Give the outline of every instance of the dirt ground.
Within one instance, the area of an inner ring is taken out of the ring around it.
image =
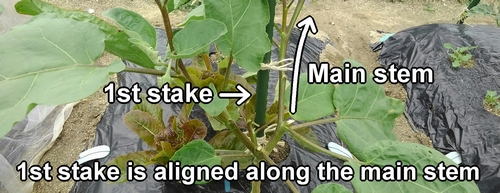
[[[315,19],[319,32],[318,36],[328,36],[335,46],[327,47],[321,57],[321,62],[328,62],[338,66],[344,58],[354,59],[365,65],[370,72],[379,65],[377,61],[378,53],[372,52],[368,45],[374,41],[373,32],[377,30],[395,33],[406,28],[431,23],[455,23],[458,19],[461,12],[466,6],[457,0],[439,1],[424,1],[410,0],[402,2],[396,0],[392,2],[385,0],[317,0],[305,5],[300,18],[310,15]],[[96,126],[107,105],[106,97],[101,91],[77,104],[65,125],[62,133],[52,148],[45,154],[40,163],[50,161],[55,168],[63,164],[69,165],[77,159],[79,153],[88,148],[94,138]],[[93,9],[98,16],[104,11],[113,7],[120,7],[138,12],[156,26],[161,26],[160,14],[154,1],[150,0],[47,0],[49,2],[65,8],[85,10]],[[414,133],[403,114],[397,119],[396,126],[394,131],[401,141],[419,143],[432,147],[431,141],[423,133]],[[68,193],[71,189],[73,182],[60,182],[56,180],[51,182],[36,182],[34,188],[34,193]],[[407,96],[401,85],[388,83],[384,85],[387,95],[405,101]],[[494,25],[493,19],[487,18],[470,18],[467,23],[478,23]],[[173,14],[171,18],[173,24],[178,24],[183,20],[186,13],[180,12]],[[115,58],[107,53],[100,61],[107,64]],[[281,12],[275,16],[278,23],[281,19]]]

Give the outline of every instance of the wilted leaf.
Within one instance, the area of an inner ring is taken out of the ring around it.
[[[165,129],[164,123],[159,121],[149,113],[138,110],[132,110],[124,115],[124,124],[128,127],[134,132],[147,144],[152,148],[156,148],[155,145],[155,135],[156,135],[164,131]]]
[[[398,142],[396,141],[385,140],[370,144],[363,152],[359,152],[354,156],[365,158],[359,161],[364,161],[366,165],[377,166],[381,168],[387,165],[391,165],[396,168],[396,161],[402,161],[399,167],[406,166],[415,166],[415,171],[416,181],[388,181],[384,180],[378,181],[361,181],[359,177],[361,163],[353,161],[345,163],[352,167],[356,176],[351,180],[356,192],[388,192],[395,193],[418,192],[424,192],[435,193],[439,192],[454,193],[456,192],[479,193],[479,190],[474,181],[439,181],[437,178],[436,181],[428,181],[423,178],[424,167],[429,166],[437,166],[441,161],[447,166],[458,166],[454,162],[439,152],[431,148],[419,144]],[[391,176],[384,171],[382,176]],[[397,172],[393,172],[392,177],[396,177]],[[409,178],[412,175],[408,174]],[[400,171],[406,171],[402,169]],[[358,155],[363,154],[363,156]]]
[[[334,85],[330,84],[309,84],[307,81],[307,73],[301,73],[298,85],[297,100],[297,109],[296,113],[291,115],[295,120],[304,121],[310,121],[318,119],[327,116],[331,115],[335,112],[335,107],[332,102],[335,89]],[[290,100],[291,86],[286,89],[285,96],[287,96],[285,101],[287,106],[290,106]]]
[[[342,141],[346,143],[351,153],[355,154],[358,159],[363,159],[363,155],[359,154],[366,147],[370,146],[378,141],[385,140],[398,140],[392,131],[395,123],[395,119],[402,114],[405,109],[405,105],[400,101],[396,99],[387,97],[384,90],[383,86],[375,83],[371,77],[366,77],[366,84],[342,84],[337,87],[334,96],[334,103],[339,113],[340,120],[336,122],[337,126],[337,134]],[[350,62],[352,66],[363,66],[357,62],[349,59],[344,62]]]
[[[193,57],[207,49],[210,44],[217,39],[223,35],[227,32],[226,26],[222,22],[212,19],[207,18],[203,20],[195,20],[190,22],[181,30],[175,34],[172,41],[176,52],[176,54],[171,56],[174,58],[189,58]]]
[[[212,18],[222,22],[226,25],[228,32],[216,41],[217,46],[224,55],[229,56],[231,52],[239,65],[249,71],[255,72],[259,70],[264,54],[271,50],[271,44],[265,30],[270,17],[268,5],[267,1],[247,0],[204,0],[206,18]]]
[[[312,193],[353,193],[344,186],[336,183],[330,182],[331,183],[322,184],[318,186],[313,189]]]
[[[199,139],[204,139],[207,134],[207,128],[204,123],[197,119],[192,119],[194,120],[190,120],[182,124],[181,129],[182,127],[183,133],[184,143]]]
[[[67,19],[55,19],[53,15],[46,14],[35,17],[27,23],[19,25],[0,35],[0,90],[4,91],[0,93],[0,137],[6,135],[15,123],[23,119],[29,111],[37,104],[56,105],[74,102],[93,94],[109,81],[109,74],[115,73],[124,69],[124,65],[120,60],[116,60],[108,66],[99,66],[94,64],[95,60],[102,55],[104,48],[104,35],[96,25]]]
[[[151,164],[155,164],[150,160],[156,155],[153,151],[137,151],[139,152],[134,152],[119,156],[116,157],[112,160],[105,164],[108,166],[113,166],[111,165],[117,166],[120,170],[120,177],[117,182],[126,182],[127,180],[127,162],[129,161],[133,161],[133,166],[137,166],[139,165],[143,166],[147,166]]]
[[[132,11],[121,8],[111,8],[102,13],[102,15],[113,20],[115,22],[123,29],[133,31],[140,35],[143,40],[148,43],[151,48],[156,48],[156,31],[154,27],[145,19],[140,15]]]
[[[246,150],[246,148],[240,140],[229,130],[225,130],[217,133],[213,138],[209,140],[209,142],[215,149],[234,150]]]
[[[203,140],[194,140],[187,144],[177,151],[171,159],[171,161],[178,161],[181,163],[181,167],[189,165],[190,166],[205,166],[212,167],[221,164],[221,158],[215,154],[215,150],[210,144]],[[203,180],[204,181],[196,181],[196,184],[205,184],[208,182]]]

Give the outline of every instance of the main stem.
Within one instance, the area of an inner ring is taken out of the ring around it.
[[[267,107],[267,102],[269,82],[269,70],[259,70],[257,74],[256,100],[255,107],[256,110],[255,123],[260,126],[265,124],[266,113]],[[275,14],[276,0],[269,0],[269,12],[270,14],[269,21],[266,27],[266,31],[268,35],[269,40],[271,41],[273,40],[273,36],[274,18]],[[271,59],[271,51],[265,54],[263,61],[265,63],[270,63]],[[265,135],[263,130],[256,134],[257,137],[261,137]]]
[[[272,150],[281,139],[285,133],[287,129],[283,125],[283,121],[284,112],[283,108],[284,101],[284,97],[286,78],[280,70],[279,97],[279,107],[277,128],[277,132],[265,147],[265,152],[271,152]],[[286,52],[289,39],[291,32],[296,21],[305,2],[305,0],[299,0],[293,14],[288,27],[288,29],[286,25],[286,18],[288,10],[288,7],[285,0],[283,0],[283,14],[282,37],[280,49],[280,60],[283,60],[286,56]]]
[[[277,129],[275,134],[267,144],[265,147],[265,151],[269,154],[276,145],[281,139],[286,131],[283,127],[284,117],[284,97],[286,81],[286,77],[284,71],[279,71],[279,75],[278,86],[279,86],[278,93],[279,94],[278,99],[278,108],[279,108],[278,112]],[[286,0],[283,0],[282,3],[283,9],[282,24],[281,43],[279,53],[279,60],[285,59],[288,46],[288,40],[289,36],[284,33],[287,28],[286,22],[287,18],[287,7]]]

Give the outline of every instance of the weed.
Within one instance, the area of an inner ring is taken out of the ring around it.
[[[429,2],[428,2],[424,4],[424,10],[432,13],[435,12],[435,8],[433,4]]]
[[[500,95],[499,97],[496,91],[487,90],[487,92],[483,101],[484,108],[490,112],[498,116],[500,116]]]
[[[477,48],[477,46],[462,47],[458,47],[455,49],[450,43],[446,43],[445,42],[444,47],[452,51],[453,52],[448,54],[451,58],[452,62],[452,67],[457,68],[461,66],[467,67],[469,68],[474,66],[474,61],[471,54],[465,52]]]

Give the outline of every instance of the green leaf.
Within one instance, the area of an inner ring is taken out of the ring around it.
[[[200,139],[201,140],[195,140],[185,145],[177,151],[171,159],[171,161],[178,161],[181,163],[181,167],[189,165],[190,166],[205,166],[212,167],[221,164],[221,158],[215,154],[215,150],[210,144],[205,141]],[[202,180],[203,181],[196,181],[195,184],[206,184],[206,181]]]
[[[474,181],[440,181],[437,179],[434,181],[428,181],[423,178],[424,171],[424,167],[428,166],[432,166],[436,167],[441,161],[446,166],[459,166],[441,153],[431,148],[418,144],[384,140],[371,144],[362,152],[364,158],[359,161],[364,161],[363,165],[378,166],[384,174],[380,176],[390,176],[382,168],[388,165],[396,167],[396,161],[401,161],[402,164],[399,167],[411,165],[415,167],[416,181],[361,181],[359,176],[361,172],[360,169],[361,164],[356,161],[350,161],[345,163],[353,168],[356,175],[351,181],[357,193],[358,192],[382,192],[401,193],[412,192],[433,193],[444,192],[451,193],[458,192],[477,193],[480,191]],[[393,172],[395,175],[397,172]]]
[[[473,46],[469,47],[465,46],[467,47],[460,47],[457,49],[459,53],[464,53],[466,51],[471,50],[477,48],[477,46]]]
[[[297,102],[297,109],[296,113],[291,115],[295,120],[304,121],[310,121],[330,115],[334,113],[335,107],[332,102],[335,89],[334,85],[330,84],[309,84],[307,81],[307,73],[301,73],[298,85]],[[285,96],[287,96],[285,101],[287,106],[289,105],[290,101],[291,86],[286,89]]]
[[[205,111],[209,116],[217,116],[223,112],[228,105],[229,104],[229,100],[227,99],[219,99],[217,91],[212,82],[209,86],[213,92],[213,100],[209,103],[206,104],[202,103],[199,104]]]
[[[102,13],[102,15],[112,20],[122,28],[128,30],[133,31],[139,34],[144,41],[148,43],[150,47],[156,48],[156,31],[154,27],[145,19],[140,15],[132,11],[121,8],[111,8]]]
[[[495,15],[494,6],[494,4],[489,4],[491,5],[485,4],[480,4],[470,9],[466,14],[466,16],[481,15]]]
[[[137,166],[140,165],[145,167],[154,163],[150,160],[156,156],[156,154],[152,151],[137,151],[139,152],[134,152],[119,156],[116,157],[112,160],[105,164],[108,166],[117,166],[120,170],[120,177],[117,182],[126,182],[127,180],[127,162],[132,161],[133,161],[133,166]]]
[[[120,30],[116,27],[105,22],[99,18],[91,14],[77,10],[65,10],[40,0],[20,0],[15,6],[17,11],[22,14],[33,15],[37,15],[41,13],[51,13],[55,14],[57,18],[63,18],[92,23],[98,25],[101,31],[105,33],[105,51],[106,51],[123,59],[129,61],[146,68],[153,68],[160,62],[157,53],[153,47],[148,46],[144,48],[145,45],[139,41],[131,42],[131,39],[135,39],[138,37],[142,37],[140,35],[130,30]],[[136,38],[129,35],[135,33]]]
[[[444,46],[445,48],[453,50],[454,49],[452,45],[449,43],[445,43]]]
[[[392,131],[395,123],[395,119],[403,113],[405,109],[404,103],[396,99],[387,97],[384,90],[383,86],[375,83],[370,76],[365,79],[367,80],[366,84],[342,84],[337,87],[334,96],[334,104],[338,111],[338,117],[340,120],[336,122],[337,126],[337,133],[340,139],[347,144],[351,153],[360,159],[364,159],[361,153],[365,147],[370,146],[378,141],[385,140],[398,140]],[[350,62],[351,66],[362,67],[357,61],[347,60],[343,62]]]
[[[124,70],[124,65],[120,60],[116,60],[108,66],[95,65],[94,61],[103,54],[104,46],[104,35],[96,25],[67,19],[56,19],[49,15],[40,15],[26,23],[19,25],[0,35],[0,83],[0,90],[9,92],[0,92],[0,137],[4,136],[11,128],[13,124],[23,119],[27,113],[27,110],[35,104],[56,105],[74,102],[92,94],[109,81],[109,75]]]
[[[452,66],[456,68],[461,66],[460,61],[458,60],[456,60],[452,62]]]
[[[214,41],[226,33],[227,33],[226,27],[223,23],[213,19],[206,19],[202,20],[195,20],[190,22],[181,30],[174,35],[173,40],[173,45],[175,49],[176,54],[171,57],[175,58],[189,58],[197,55],[203,51]]]
[[[471,54],[467,54],[463,56],[462,56],[461,60],[465,62],[470,60],[472,57],[472,55]]]
[[[179,27],[184,26],[191,21],[196,20],[200,20],[205,19],[205,6],[202,4],[197,7],[189,12],[186,16],[185,19],[186,17],[185,21],[178,25],[177,26]]]
[[[330,182],[331,183],[322,184],[313,189],[312,193],[352,193],[352,192],[342,185],[336,183]]]
[[[124,124],[140,137],[142,140],[152,148],[155,149],[155,137],[158,133],[162,132],[166,129],[164,123],[156,118],[152,115],[146,112],[139,110],[132,110],[124,115]]]
[[[231,52],[239,65],[249,71],[255,72],[259,70],[264,54],[271,50],[271,44],[265,30],[269,19],[269,8],[267,1],[249,0],[204,0],[206,18],[212,18],[221,21],[226,25],[228,32],[216,41],[217,46],[224,55],[229,56]]]

